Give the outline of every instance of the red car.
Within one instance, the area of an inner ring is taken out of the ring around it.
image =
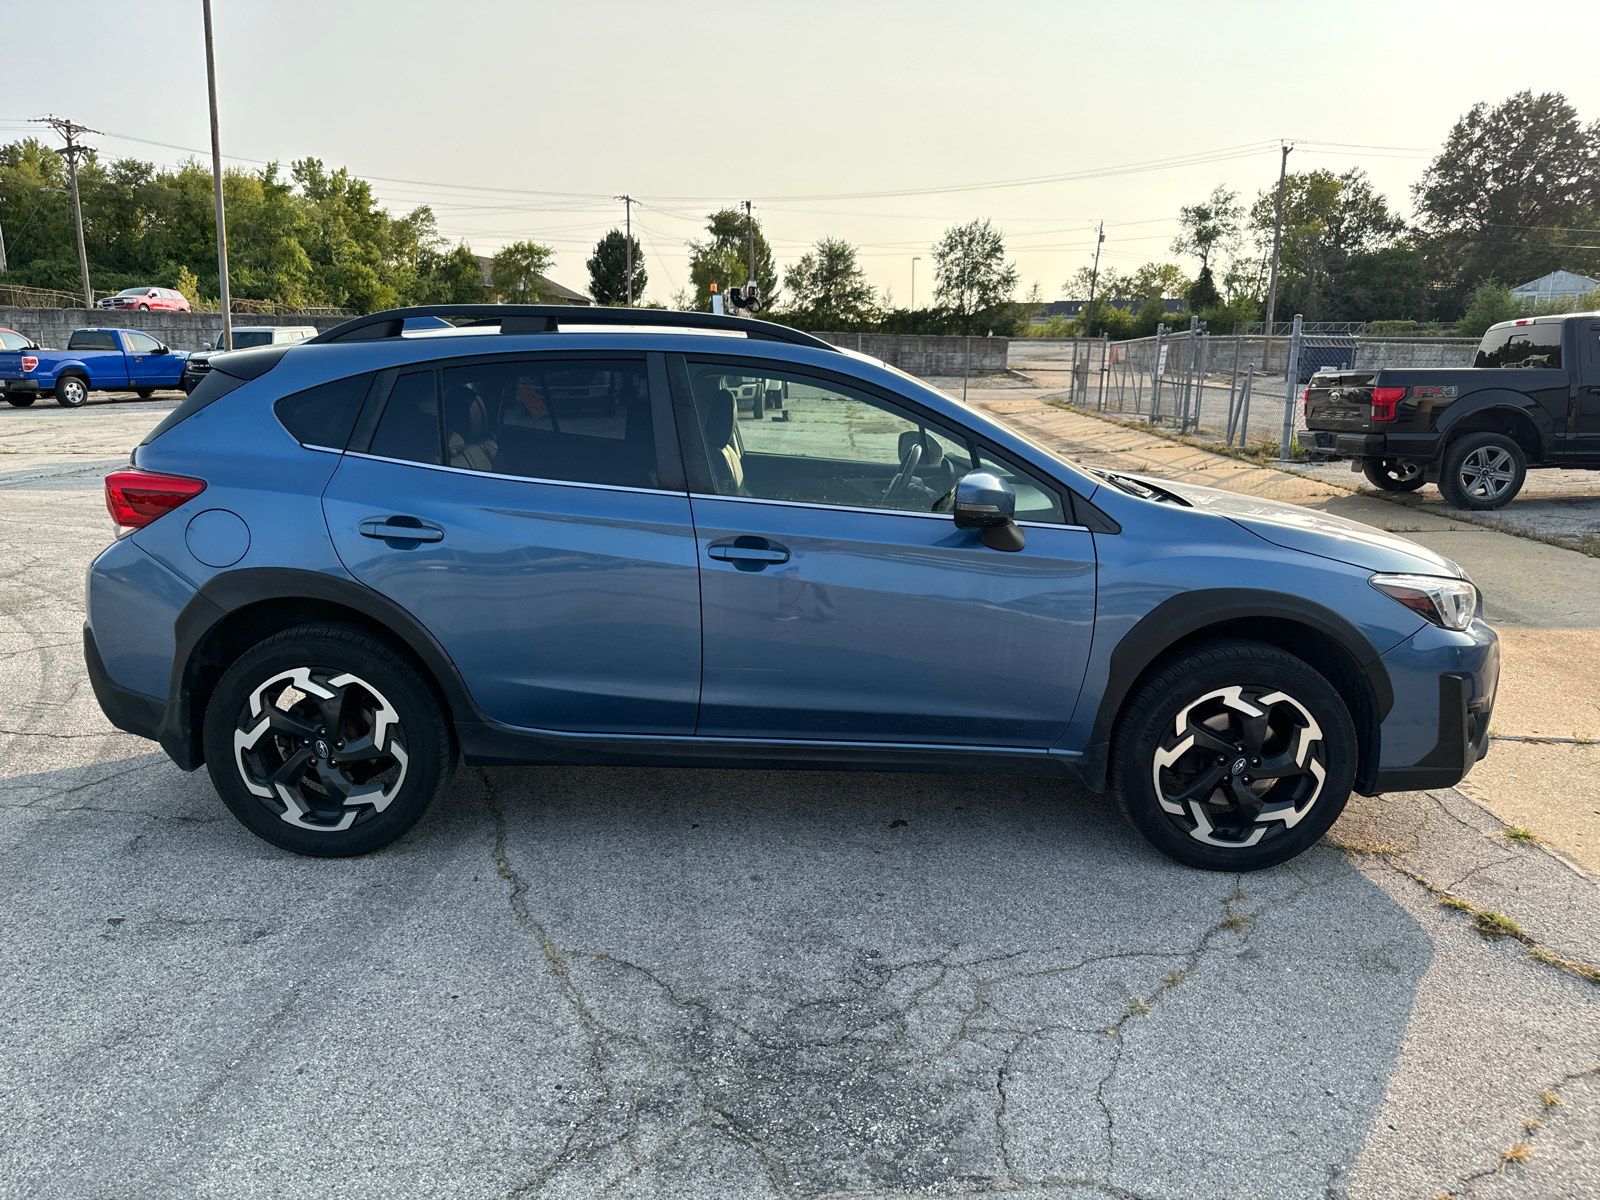
[[[150,286],[127,288],[112,296],[103,298],[96,302],[97,308],[190,312],[190,304],[182,294],[174,289]]]

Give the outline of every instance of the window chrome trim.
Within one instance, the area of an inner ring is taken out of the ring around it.
[[[872,515],[892,515],[939,520],[952,520],[952,514],[884,508],[876,508],[742,496],[730,496],[691,492],[690,500],[712,500],[833,511],[862,513]],[[1014,523],[1021,527],[1048,529],[1064,529],[1089,532],[1087,526],[1021,520]]]
[[[662,489],[603,484],[580,481],[548,479],[481,471],[374,455],[366,452],[346,451],[345,456],[411,467],[503,481],[621,492],[673,496],[685,496],[685,492]]]

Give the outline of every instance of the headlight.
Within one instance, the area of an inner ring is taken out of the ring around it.
[[[1465,630],[1472,621],[1478,599],[1478,591],[1472,583],[1462,579],[1406,574],[1376,574],[1369,579],[1372,586],[1438,626],[1457,631]]]

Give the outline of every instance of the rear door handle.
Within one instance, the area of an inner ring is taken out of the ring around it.
[[[742,535],[734,538],[711,543],[707,550],[708,556],[713,559],[732,563],[738,570],[749,571],[763,570],[766,566],[784,563],[790,560],[790,552],[782,545],[754,535]]]
[[[427,524],[414,517],[399,516],[386,518],[373,518],[360,521],[359,530],[362,536],[387,541],[425,542],[430,543],[442,541],[445,535],[442,528]]]

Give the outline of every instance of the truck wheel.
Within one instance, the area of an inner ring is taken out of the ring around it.
[[[141,303],[137,307],[137,311],[149,311],[149,305]]]
[[[1366,458],[1363,468],[1364,474],[1370,483],[1381,490],[1395,492],[1410,492],[1421,488],[1425,481],[1423,465],[1413,460]]]
[[[138,397],[142,399],[148,399],[154,394],[155,388],[136,388],[135,391]]]
[[[1310,665],[1276,647],[1245,640],[1199,646],[1171,660],[1144,683],[1117,729],[1112,748],[1110,782],[1121,812],[1154,847],[1184,865],[1215,871],[1253,871],[1285,862],[1315,843],[1343,811],[1353,782],[1359,745],[1347,706],[1334,686]]]
[[[1486,511],[1501,508],[1517,495],[1525,480],[1526,460],[1521,447],[1509,436],[1491,431],[1466,434],[1447,448],[1442,461],[1439,488],[1448,504],[1465,510]]]
[[[54,392],[57,403],[63,407],[76,408],[84,406],[87,402],[89,393],[86,381],[81,376],[69,375],[57,379]]]
[[[9,404],[15,407],[22,408],[30,406],[33,404],[36,398],[36,394],[8,394],[6,398]]]
[[[224,803],[251,832],[286,851],[317,857],[349,857],[377,850],[403,835],[420,817],[442,785],[453,759],[448,721],[433,690],[409,662],[369,633],[349,626],[322,624],[295,627],[268,638],[240,656],[221,678],[206,707],[203,734],[208,772]]]

